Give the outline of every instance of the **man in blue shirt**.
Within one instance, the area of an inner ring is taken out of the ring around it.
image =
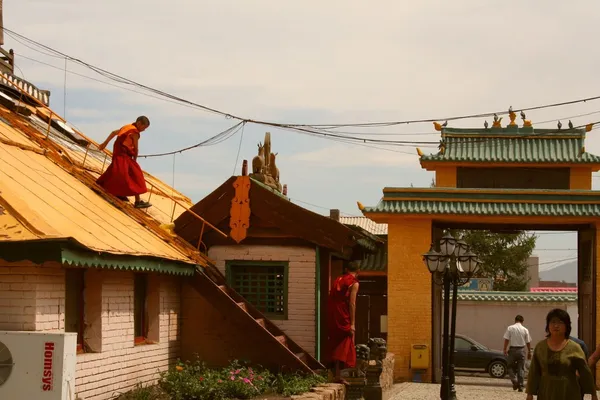
[[[569,339],[579,344],[583,351],[585,355],[586,361],[589,357],[589,351],[587,346],[585,343],[585,342],[578,338],[571,336],[570,335]]]

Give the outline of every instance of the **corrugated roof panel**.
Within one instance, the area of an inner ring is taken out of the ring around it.
[[[0,107],[0,113],[5,117],[0,120],[0,141],[0,204],[10,205],[10,210],[0,217],[0,224],[4,224],[0,241],[21,241],[50,238],[72,238],[92,251],[135,256],[147,256],[197,264],[181,246],[168,242],[162,237],[146,227],[136,219],[114,206],[96,193],[71,173],[47,157],[41,147],[27,136],[20,126],[26,127],[27,121],[33,126],[30,119],[25,119]],[[101,169],[103,160],[90,154],[86,157],[84,148],[72,142],[66,144],[69,138],[61,137],[56,142],[77,163],[86,158],[86,167]],[[148,212],[148,220],[155,219],[161,222],[170,222],[173,211],[173,201],[153,192],[151,200],[154,206]],[[190,207],[191,201],[154,177],[147,175],[147,180],[168,193],[174,192],[181,202]],[[179,205],[175,210],[175,219],[184,209]],[[105,168],[111,163],[108,158]],[[149,192],[144,198],[150,197]]]
[[[363,216],[353,217],[343,216],[339,216],[339,222],[348,225],[352,225],[357,226],[367,231],[372,234],[377,235],[387,235],[387,224],[376,223],[368,218]]]

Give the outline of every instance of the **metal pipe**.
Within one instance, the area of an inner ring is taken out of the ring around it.
[[[450,336],[449,365],[449,399],[456,399],[455,376],[454,366],[456,325],[457,303],[457,293],[458,281],[457,277],[458,271],[455,257],[453,255],[453,270],[450,275],[452,280],[452,307],[451,330]]]
[[[82,164],[82,168],[85,168],[85,164],[88,154],[90,145],[88,144],[86,147],[86,151],[84,155],[84,158]]]
[[[449,267],[447,266],[443,276],[444,292],[444,297],[443,301],[444,309],[443,340],[442,349],[442,379],[440,391],[440,396],[441,400],[449,400],[449,350],[449,315],[450,285]]]

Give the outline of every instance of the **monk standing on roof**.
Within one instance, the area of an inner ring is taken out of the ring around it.
[[[334,378],[336,382],[347,384],[341,377],[341,369],[354,367],[356,364],[355,331],[356,300],[359,287],[359,283],[357,278],[359,266],[357,262],[353,261],[346,268],[345,274],[336,278],[331,289],[328,301],[328,328],[330,359],[331,363],[334,364]]]
[[[117,138],[114,145],[112,161],[108,168],[97,180],[97,184],[105,189],[106,191],[122,200],[127,201],[127,196],[135,196],[135,202],[134,206],[137,208],[149,208],[151,204],[140,199],[140,195],[148,192],[142,169],[137,162],[138,150],[138,141],[140,137],[140,133],[149,127],[150,123],[148,118],[144,116],[139,116],[133,124],[125,125],[121,129],[113,131],[103,143],[98,147],[102,151],[112,139],[116,136]]]

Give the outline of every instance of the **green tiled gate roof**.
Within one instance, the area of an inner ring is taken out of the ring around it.
[[[361,261],[360,266],[360,271],[387,271],[387,243],[383,248],[379,249],[376,254],[371,254]]]
[[[600,191],[588,191],[558,190],[554,191],[542,190],[512,190],[508,191],[479,189],[456,189],[444,188],[418,189],[408,188],[404,189],[386,188],[384,192],[384,197],[375,207],[365,207],[362,213],[411,214],[439,214],[510,216],[554,216],[583,217],[595,216],[600,217]]]
[[[572,293],[568,292],[564,293],[527,292],[518,292],[470,291],[463,291],[458,293],[458,301],[465,301],[490,302],[572,302],[576,302],[578,297],[577,293]]]
[[[444,151],[439,153],[421,156],[421,162],[490,162],[513,163],[570,163],[581,164],[600,163],[600,157],[584,151],[585,139],[585,130],[572,129],[560,131],[553,129],[540,129],[509,127],[482,131],[478,129],[461,129],[445,128],[442,133],[442,139],[444,146]]]
[[[381,201],[376,207],[365,207],[364,212],[371,213],[414,214],[449,214],[472,215],[517,216],[600,216],[600,204],[552,204],[518,203],[474,202],[422,201],[398,200],[392,201]]]

